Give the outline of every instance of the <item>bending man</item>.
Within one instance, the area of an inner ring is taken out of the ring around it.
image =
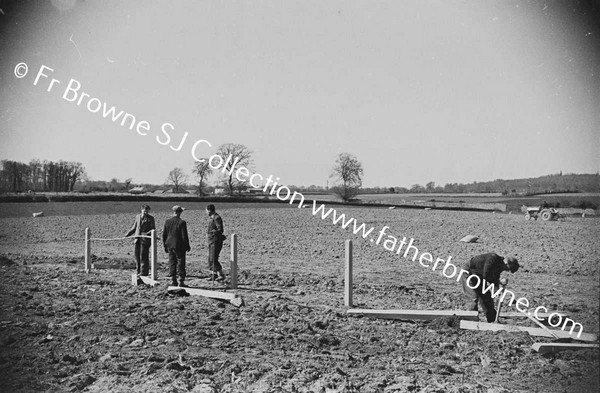
[[[494,288],[498,288],[500,281],[500,276],[503,271],[509,271],[514,274],[518,269],[519,265],[517,259],[513,257],[502,257],[494,253],[489,253],[474,256],[464,268],[470,273],[468,277],[462,276],[462,282],[467,304],[467,309],[471,311],[477,311],[480,303],[483,312],[486,316],[488,322],[494,322],[496,318],[496,312],[491,293],[493,291],[488,291],[484,294],[482,290],[484,285],[494,284]],[[474,274],[479,277],[480,284],[473,289],[471,288],[477,284],[477,280],[473,278],[468,284],[472,287],[467,286],[467,278]]]

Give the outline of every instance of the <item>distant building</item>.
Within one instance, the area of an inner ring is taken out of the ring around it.
[[[153,192],[155,194],[160,194],[164,193],[164,190],[158,189]]]
[[[129,190],[129,193],[134,194],[142,194],[147,192],[147,190],[142,186],[137,186],[139,187],[134,187]]]

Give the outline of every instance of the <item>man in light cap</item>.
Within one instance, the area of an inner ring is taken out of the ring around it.
[[[185,286],[186,268],[186,252],[190,252],[190,244],[188,235],[186,222],[179,217],[185,209],[180,206],[176,205],[172,207],[173,212],[173,216],[165,222],[162,236],[165,252],[169,253],[169,275],[172,280],[172,285],[183,287]],[[177,280],[178,276],[179,282]]]
[[[141,213],[136,216],[134,223],[130,230],[126,233],[125,238],[135,234],[134,247],[134,253],[137,266],[137,275],[147,276],[149,273],[149,250],[151,243],[151,239],[146,237],[141,237],[150,235],[150,232],[155,229],[155,219],[149,214],[150,208],[147,204],[141,205]]]
[[[477,311],[479,303],[488,322],[494,322],[496,319],[496,312],[491,292],[495,293],[500,283],[500,276],[503,271],[509,271],[514,274],[519,268],[519,264],[516,258],[512,257],[503,257],[493,253],[488,253],[474,256],[464,268],[470,275],[462,275],[462,282],[465,294],[468,311]],[[489,284],[494,284],[494,290],[483,293],[483,286],[489,286]],[[480,284],[475,287],[475,289],[471,288],[477,284],[477,280],[473,277],[469,283],[467,280],[472,275],[478,276]],[[471,284],[470,288],[467,284]]]

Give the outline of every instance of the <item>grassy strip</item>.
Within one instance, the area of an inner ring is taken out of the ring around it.
[[[201,196],[186,194],[137,194],[115,193],[26,193],[22,194],[6,194],[0,195],[0,203],[59,202],[146,202],[159,201],[166,202],[170,201],[179,203],[184,202],[241,203],[278,203],[287,205],[290,203],[266,196]],[[333,200],[317,200],[317,203],[326,205],[349,206],[363,207],[368,206],[384,208],[391,207],[409,209],[420,209],[427,208],[441,210],[476,211],[491,212],[495,210],[493,206],[487,207],[482,203],[475,204],[463,203],[459,206],[436,206],[432,203],[414,204],[383,203],[378,201],[351,201],[346,203]],[[309,205],[310,198],[306,198],[305,205]]]

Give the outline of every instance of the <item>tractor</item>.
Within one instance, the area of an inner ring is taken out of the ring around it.
[[[539,215],[544,221],[556,221],[560,217],[557,209],[548,207],[547,208],[535,207],[525,207],[526,210],[525,217],[526,220],[537,220]]]

